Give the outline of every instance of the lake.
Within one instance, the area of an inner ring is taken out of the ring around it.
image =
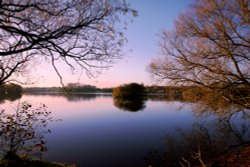
[[[167,101],[162,98],[150,98],[142,102],[136,102],[138,105],[116,101],[108,94],[82,94],[67,96],[60,94],[42,95],[23,95],[19,101],[27,101],[33,105],[45,104],[55,120],[59,119],[62,121],[53,121],[48,125],[51,133],[45,135],[46,143],[48,150],[41,158],[44,160],[76,164],[81,167],[129,167],[158,166],[169,163],[187,155],[192,151],[208,150],[207,157],[211,156],[216,152],[225,151],[228,147],[236,145],[244,141],[249,141],[249,137],[250,117],[249,110],[236,110],[234,107],[228,108],[226,112],[221,111],[219,112],[214,111],[209,108],[205,109],[196,104],[178,101]],[[9,110],[18,103],[17,101],[11,102],[6,101],[1,107]]]

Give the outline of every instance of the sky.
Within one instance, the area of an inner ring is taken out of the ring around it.
[[[124,33],[125,37],[127,38],[128,42],[124,48],[125,54],[123,58],[119,60],[108,70],[103,70],[99,76],[94,78],[89,78],[83,73],[79,79],[79,73],[75,75],[64,67],[61,66],[63,78],[63,84],[78,82],[87,85],[87,84],[94,85],[101,88],[108,87],[114,87],[131,82],[142,83],[145,85],[149,85],[158,84],[151,78],[149,73],[145,70],[152,59],[160,56],[159,37],[160,32],[165,29],[170,30],[174,29],[174,21],[177,17],[179,13],[185,11],[192,0],[130,0],[131,7],[138,11],[138,17],[133,18],[133,22],[128,24],[128,29]],[[45,65],[39,65],[39,68],[35,69],[31,76],[33,84],[27,86],[43,86],[47,87],[54,86],[61,86],[59,78],[51,66]]]

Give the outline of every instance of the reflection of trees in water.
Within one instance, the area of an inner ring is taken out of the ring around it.
[[[28,95],[37,96],[43,96],[60,97],[64,97],[68,100],[66,101],[72,102],[83,101],[87,101],[96,99],[98,97],[111,97],[111,94],[109,93],[32,93]]]
[[[68,101],[80,101],[89,100],[93,100],[98,97],[112,97],[111,93],[29,93],[29,95],[36,96],[46,96],[63,97],[67,98]],[[158,94],[150,93],[152,94],[148,94],[144,97],[143,98],[144,101],[148,100],[155,101],[182,101],[182,98],[178,97],[169,96],[165,94]],[[131,100],[128,102],[137,101],[138,101],[137,104],[141,103],[142,99],[138,98],[132,99],[124,98],[122,99]],[[122,98],[120,98],[120,101],[117,97],[116,100],[117,98],[120,102]]]
[[[192,129],[188,131],[182,129],[178,129],[179,135],[178,137],[170,136],[168,135],[165,140],[165,145],[164,152],[150,151],[146,158],[149,164],[153,166],[188,166],[188,162],[192,166],[201,165],[200,159],[201,160],[206,163],[208,162],[212,163],[217,157],[229,152],[233,149],[237,148],[241,146],[250,145],[250,115],[249,110],[240,109],[236,110],[233,106],[232,108],[228,108],[227,112],[212,112],[211,110],[206,112],[203,110],[202,114],[199,114],[199,118],[201,118],[202,123],[197,123],[193,124]]]
[[[113,97],[113,101],[114,105],[120,109],[121,109],[125,111],[131,111],[133,112],[142,110],[146,108],[146,104],[144,103],[148,100],[153,101],[181,101],[181,99],[180,97],[176,98],[178,97],[169,96],[165,94],[159,94],[149,93],[151,94],[147,94],[145,97],[131,98],[125,98]]]
[[[45,145],[46,143],[44,138],[44,134],[51,132],[47,127],[48,123],[52,121],[52,117],[50,117],[50,112],[47,111],[47,107],[41,104],[38,108],[33,108],[31,104],[26,103],[18,104],[18,106],[15,110],[14,108],[15,114],[10,114],[3,110],[0,113],[0,151],[2,158],[9,159],[25,158],[29,158],[40,157],[42,153],[46,151],[47,149]]]
[[[0,94],[0,103],[4,103],[6,99],[7,100],[10,101],[14,101],[20,99],[22,96],[22,94]]]
[[[96,99],[97,97],[110,96],[112,95],[110,94],[97,94],[93,93],[89,94],[85,93],[87,94],[68,94],[64,96],[68,99],[66,100],[75,102],[80,101],[87,101]]]
[[[129,111],[134,112],[142,110],[146,107],[145,102],[145,100],[141,99],[131,99],[117,98],[113,98],[113,102],[115,106],[125,111]]]

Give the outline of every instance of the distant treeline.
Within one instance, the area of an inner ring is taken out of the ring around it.
[[[220,85],[214,85],[213,91],[218,90],[217,94],[211,94],[209,89],[199,86],[160,86],[156,85],[150,86],[144,86],[142,83],[141,85],[143,88],[144,93],[147,97],[151,97],[151,95],[156,94],[160,96],[165,98],[165,100],[173,100],[190,101],[194,102],[201,101],[207,102],[213,104],[216,102],[219,104],[230,103],[223,99],[229,93],[235,98],[235,102],[241,102],[242,100],[250,102],[250,90],[244,87],[239,87],[236,92],[234,89],[226,88],[221,90]],[[135,94],[132,96],[140,96],[139,93],[134,93],[132,92],[137,92],[138,89],[130,89],[130,85],[137,84],[135,83],[127,84],[114,88],[97,88],[96,86],[79,84],[77,83],[71,83],[64,87],[65,88],[59,87],[37,87],[23,88],[25,93],[56,93],[60,92],[75,93],[114,93],[121,88],[125,86],[125,88],[122,94],[130,94],[129,92]],[[212,96],[216,97],[216,99],[210,97]]]
[[[47,93],[51,92],[52,93],[57,92],[61,92],[61,89],[63,88],[59,87],[27,87],[25,88],[24,89],[24,93],[36,93],[49,92]]]
[[[47,93],[56,95],[65,96],[69,100],[81,100],[86,97],[81,96],[77,97],[75,96],[77,94],[90,94],[86,99],[95,98],[97,93],[113,93],[113,97],[117,97],[115,103],[118,106],[124,106],[129,104],[129,106],[134,109],[143,106],[143,103],[136,103],[141,105],[139,106],[134,106],[134,101],[136,100],[143,101],[147,99],[150,100],[183,101],[190,102],[202,102],[209,105],[216,109],[222,106],[227,106],[233,103],[241,104],[242,103],[250,103],[250,89],[243,87],[238,87],[237,90],[226,87],[222,90],[219,85],[214,85],[213,93],[210,92],[210,90],[200,86],[160,86],[156,85],[150,86],[145,86],[141,84],[132,83],[119,86],[115,88],[97,88],[96,86],[88,85],[84,85],[76,83],[71,83],[64,87],[33,87],[23,88],[17,84],[6,84],[0,85],[0,103],[6,100],[13,101],[21,97],[23,93],[32,94],[45,94]],[[234,99],[233,102],[226,99],[226,98],[229,93]],[[129,103],[128,99],[131,99],[132,96],[133,101]],[[214,93],[217,88],[219,90],[215,93]],[[74,96],[71,95],[75,94]]]
[[[25,93],[43,93],[41,92],[51,93],[64,92],[66,91],[70,93],[76,93],[87,92],[87,93],[91,92],[95,93],[102,92],[112,93],[112,91],[116,88],[99,88],[95,86],[91,85],[83,85],[75,83],[66,84],[68,85],[63,88],[64,87],[29,87],[23,88]],[[185,91],[191,88],[192,87],[184,86],[160,86],[155,85],[151,86],[145,86],[145,92],[149,94],[155,93],[160,94],[165,94],[169,96],[179,96]]]
[[[56,93],[60,92],[75,93],[85,93],[83,92],[90,93],[99,93],[97,92],[104,93],[110,93],[112,92],[112,88],[97,88],[96,86],[88,85],[83,85],[75,83],[69,83],[71,84],[67,84],[67,86],[63,87],[30,87],[24,88],[24,92],[27,93]]]
[[[84,85],[72,83],[68,84],[64,88],[62,87],[29,87],[23,88],[25,93],[44,93],[42,92],[51,93],[64,92],[66,91],[70,93],[76,93],[87,92],[87,93],[91,92],[95,93],[102,92],[112,93],[112,91],[116,88],[99,88],[95,86],[91,85]],[[151,93],[166,94],[172,96],[179,96],[183,91],[188,89],[188,87],[166,86],[159,86],[155,85],[153,86],[145,86],[145,92],[151,94]]]

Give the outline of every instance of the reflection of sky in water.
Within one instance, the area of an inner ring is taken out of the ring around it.
[[[49,151],[45,154],[44,159],[55,161],[71,163],[75,163],[81,166],[140,166],[144,166],[144,162],[143,158],[151,148],[160,148],[166,134],[175,135],[177,127],[185,128],[190,128],[195,120],[191,112],[190,106],[179,102],[149,101],[146,102],[146,107],[143,111],[133,112],[124,111],[117,108],[113,105],[113,99],[110,97],[99,97],[89,100],[67,101],[67,99],[59,96],[55,97],[51,96],[29,96],[27,95],[22,97],[22,101],[28,101],[34,104],[44,103],[48,106],[54,118],[63,120],[60,122],[54,122],[49,125],[53,133],[46,136],[48,140],[48,145]]]

